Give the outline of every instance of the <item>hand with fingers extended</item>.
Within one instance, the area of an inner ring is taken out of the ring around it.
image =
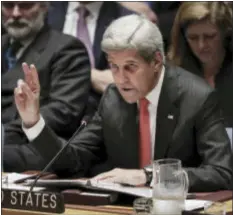
[[[22,66],[24,74],[24,80],[18,80],[17,85],[17,86],[14,91],[15,103],[22,120],[25,127],[29,128],[33,126],[39,121],[40,117],[39,108],[40,108],[39,104],[40,92],[40,85],[37,71],[34,65],[30,65],[30,68],[27,63],[23,63]]]
[[[132,185],[132,186],[136,186],[145,185],[146,183],[146,176],[143,170],[135,169],[126,169],[116,168],[107,172],[102,173],[94,177],[93,180],[116,183]]]

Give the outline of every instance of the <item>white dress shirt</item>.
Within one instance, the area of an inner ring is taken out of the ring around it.
[[[159,80],[156,86],[155,87],[146,97],[149,101],[150,103],[148,107],[149,114],[150,120],[150,124],[151,142],[151,155],[153,159],[154,153],[155,140],[156,130],[156,126],[157,110],[160,94],[164,77],[165,69],[163,66]],[[28,129],[23,126],[22,127],[22,128],[26,135],[29,141],[33,141],[42,131],[45,125],[45,122],[42,116],[40,116],[40,120],[32,128]]]
[[[147,99],[150,103],[148,107],[150,121],[150,125],[151,143],[151,158],[155,157],[154,156],[155,139],[156,131],[157,110],[159,99],[161,91],[162,85],[163,82],[165,69],[163,65],[163,67],[159,78],[159,80],[157,84],[153,90],[146,96]],[[151,160],[153,160],[152,158]]]
[[[80,6],[81,5],[80,2],[68,2],[68,6],[65,21],[63,31],[63,33],[77,37],[77,25],[79,17],[77,10]],[[95,35],[96,26],[99,15],[100,10],[103,3],[104,2],[93,2],[91,3],[85,4],[85,6],[89,12],[90,13],[87,17],[86,19],[87,25],[88,30],[91,43],[93,46]]]

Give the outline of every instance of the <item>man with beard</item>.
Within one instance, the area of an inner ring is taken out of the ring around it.
[[[22,70],[23,63],[23,69],[29,71],[29,68],[37,67],[41,87],[40,104],[42,108],[41,114],[52,129],[59,137],[68,139],[81,122],[86,105],[90,86],[90,65],[87,51],[83,44],[75,38],[52,30],[44,22],[48,7],[48,2],[24,2],[18,1],[14,2],[2,2],[2,22],[7,34],[2,36],[2,122],[4,126],[5,135],[4,142],[4,171],[23,171],[29,169],[40,169],[45,166],[41,158],[31,151],[27,151],[27,156],[31,161],[31,165],[26,165],[19,153],[20,150],[24,150],[24,146],[27,145],[28,141],[21,128],[21,122],[14,100],[14,90],[18,79],[24,79],[24,74]]]

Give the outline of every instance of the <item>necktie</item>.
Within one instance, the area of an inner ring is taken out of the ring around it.
[[[79,17],[77,25],[77,37],[83,42],[87,49],[90,61],[92,67],[94,67],[94,58],[92,50],[92,47],[88,30],[87,26],[86,19],[89,14],[89,11],[83,6],[79,8],[78,9]]]
[[[150,164],[151,160],[151,143],[150,124],[149,113],[148,109],[149,101],[146,99],[144,98],[139,101],[139,107],[140,115],[139,119],[140,145],[139,149],[140,161],[140,167],[142,168]]]
[[[19,50],[22,46],[22,44],[18,41],[14,41],[9,47],[6,52],[6,57],[5,55],[6,59],[7,67],[8,67],[7,69],[9,70],[13,68],[17,61],[16,55]]]

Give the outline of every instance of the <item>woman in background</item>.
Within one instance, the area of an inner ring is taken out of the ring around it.
[[[177,13],[172,30],[171,43],[168,54],[168,60],[172,62],[172,63],[181,67],[204,78],[212,87],[216,88],[227,127],[233,127],[233,88],[232,53],[232,30],[233,26],[232,15],[232,3],[228,2],[185,2],[180,7]]]

